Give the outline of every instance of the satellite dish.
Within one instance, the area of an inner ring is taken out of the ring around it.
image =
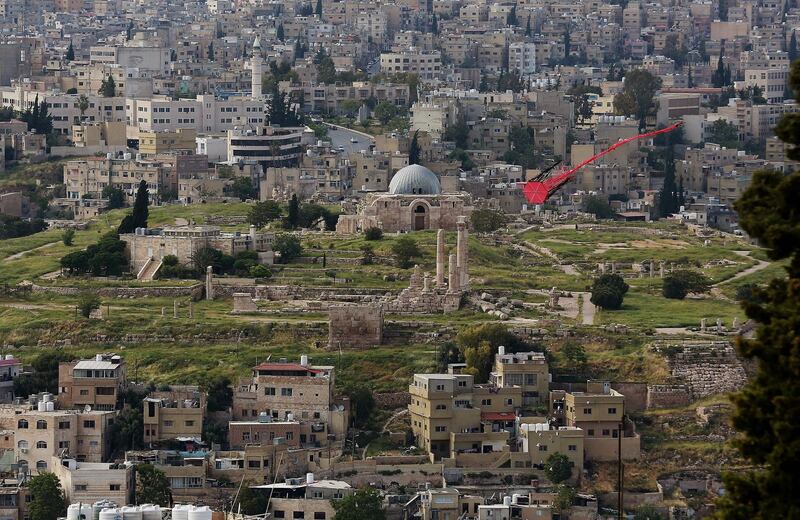
[[[87,404],[84,408],[84,412],[87,413],[91,411],[92,410],[91,406]]]

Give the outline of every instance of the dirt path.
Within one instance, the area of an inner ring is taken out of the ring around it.
[[[5,262],[12,261],[22,258],[25,255],[30,252],[36,251],[48,248],[60,243],[60,241],[53,241],[55,242],[48,243],[38,247],[23,251],[10,255],[4,259]]]
[[[724,285],[734,280],[744,277],[762,270],[770,265],[770,262],[750,257],[751,251],[734,251],[737,255],[754,260],[759,263],[737,273],[731,277],[714,284],[714,287]]]
[[[582,315],[582,325],[594,325],[594,320],[596,312],[596,306],[590,301],[591,293],[585,292],[579,294],[583,295],[582,302],[582,307],[581,311]]]

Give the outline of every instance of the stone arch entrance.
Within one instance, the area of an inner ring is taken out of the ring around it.
[[[427,224],[429,216],[428,213],[428,209],[425,204],[419,203],[413,209],[413,230],[417,231],[424,230],[428,228]]]

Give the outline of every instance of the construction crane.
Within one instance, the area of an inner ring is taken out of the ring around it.
[[[624,145],[634,141],[650,138],[658,135],[668,133],[682,126],[684,122],[680,121],[668,127],[650,132],[640,134],[621,140],[599,153],[585,160],[576,166],[570,169],[549,177],[549,172],[557,166],[561,161],[557,162],[523,185],[523,193],[527,201],[532,204],[543,204],[580,169],[598,159]]]

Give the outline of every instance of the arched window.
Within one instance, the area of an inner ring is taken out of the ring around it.
[[[38,441],[36,445],[36,448],[39,449],[47,449],[47,443],[44,441]]]
[[[19,440],[21,441],[18,441],[18,448],[21,449],[26,449],[28,448],[28,444],[27,441],[23,440]]]
[[[37,421],[37,429],[47,429],[47,422],[44,420],[41,419]]]
[[[47,462],[42,460],[38,460],[36,464],[37,471],[43,471],[47,469]]]
[[[28,421],[24,419],[20,419],[18,422],[18,429],[27,429],[28,427]]]

